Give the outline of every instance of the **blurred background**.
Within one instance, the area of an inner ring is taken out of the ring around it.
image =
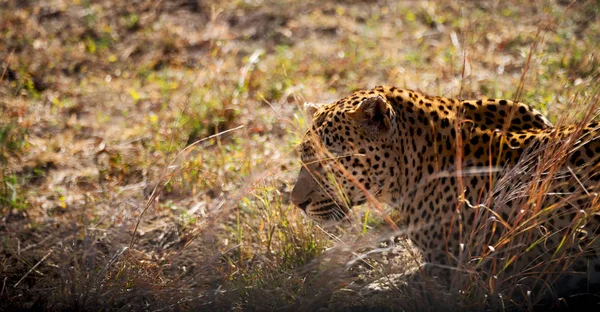
[[[289,193],[299,166],[293,150],[310,121],[302,110],[303,101],[330,102],[355,90],[384,84],[418,90],[429,94],[466,99],[478,97],[517,99],[536,107],[556,123],[576,120],[599,94],[600,1],[347,1],[39,0],[0,0],[0,309],[83,310],[102,308],[110,310],[186,310],[190,309],[257,310],[304,307],[336,309],[335,294],[352,282],[383,274],[381,270],[345,271],[343,266],[353,255],[330,252],[348,245],[353,252],[371,244],[369,233],[389,230],[378,211],[366,208],[356,213],[357,226],[324,229],[310,221],[289,204]]]

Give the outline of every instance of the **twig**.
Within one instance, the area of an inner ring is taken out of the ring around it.
[[[4,291],[6,287],[6,282],[8,277],[5,277],[3,281],[2,291],[1,289],[0,294],[0,299],[4,293]]]
[[[519,102],[523,92],[526,83],[525,78],[530,69],[530,65],[533,55],[536,51],[539,44],[544,41],[544,36],[546,32],[550,27],[552,21],[548,21],[548,22],[541,24],[538,28],[534,39],[530,47],[527,59],[522,70],[518,86],[514,96],[513,97],[513,102]],[[511,118],[512,120],[512,113]]]
[[[96,277],[96,282],[101,278],[110,266],[127,250],[129,249],[128,247],[124,247],[112,257],[110,261],[107,263]]]
[[[14,286],[16,288],[20,283],[22,281],[38,266],[52,253],[52,248],[48,253],[25,274]]]
[[[190,302],[197,299],[204,297],[204,295],[200,295],[198,296],[186,299],[182,299],[178,301],[174,304],[152,311],[154,312],[158,312],[172,309],[178,305],[180,305],[183,303]]]
[[[590,194],[586,188],[577,176],[573,171],[570,166],[567,166],[568,171],[572,174],[573,177],[579,185],[585,192],[589,197],[590,195]]]
[[[50,235],[48,236],[47,236],[37,243],[30,245],[24,248],[19,250],[19,253],[29,250],[29,249],[34,248],[39,246],[45,242],[49,239],[53,237],[54,236]]]

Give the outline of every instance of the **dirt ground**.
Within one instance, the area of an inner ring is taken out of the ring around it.
[[[47,0],[0,0],[0,311],[29,310],[257,310],[338,309],[370,307],[364,300],[342,306],[332,303],[342,288],[388,273],[382,264],[367,264],[353,272],[344,265],[389,232],[380,211],[367,207],[355,213],[356,225],[325,228],[306,219],[288,200],[299,166],[294,149],[310,121],[302,110],[303,101],[328,102],[357,89],[386,84],[448,97],[471,98],[482,96],[522,100],[540,110],[556,123],[577,120],[599,93],[600,3],[596,1],[341,1]],[[406,256],[392,256],[401,271],[414,266],[415,258]],[[392,309],[398,302],[378,303],[377,308]],[[403,309],[421,309],[412,302]]]

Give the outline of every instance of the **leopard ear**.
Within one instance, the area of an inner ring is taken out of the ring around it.
[[[304,106],[304,108],[310,117],[313,117],[319,108],[323,106],[325,104],[318,104],[310,102],[305,102],[303,106]]]
[[[370,97],[362,101],[356,109],[351,115],[352,116],[369,127],[375,127],[379,130],[386,131],[390,129],[391,109],[388,105],[387,101],[380,96]]]

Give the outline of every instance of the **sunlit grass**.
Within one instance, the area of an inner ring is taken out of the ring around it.
[[[368,206],[352,215],[356,224],[326,228],[309,220],[289,202],[289,193],[300,165],[293,150],[311,122],[299,105],[305,101],[330,102],[356,89],[385,84],[417,89],[432,95],[513,98],[540,20],[556,19],[533,53],[520,99],[559,121],[565,114],[582,121],[592,100],[587,94],[598,94],[597,22],[585,12],[598,12],[594,5],[565,8],[554,2],[534,3],[511,1],[496,4],[448,3],[334,3],[285,1],[173,2],[138,1],[134,4],[98,1],[3,2],[0,6],[0,35],[5,46],[0,53],[0,152],[1,272],[0,307],[28,309],[36,302],[46,309],[140,309],[276,308],[305,305],[325,306],[331,294],[354,282],[344,266],[390,231],[389,223],[381,218],[390,211]],[[361,276],[365,282],[387,275],[386,266],[366,258]],[[188,145],[241,125],[237,131],[213,137],[179,155]],[[156,185],[159,195],[148,201]],[[466,75],[460,74],[465,63],[470,68]]]

